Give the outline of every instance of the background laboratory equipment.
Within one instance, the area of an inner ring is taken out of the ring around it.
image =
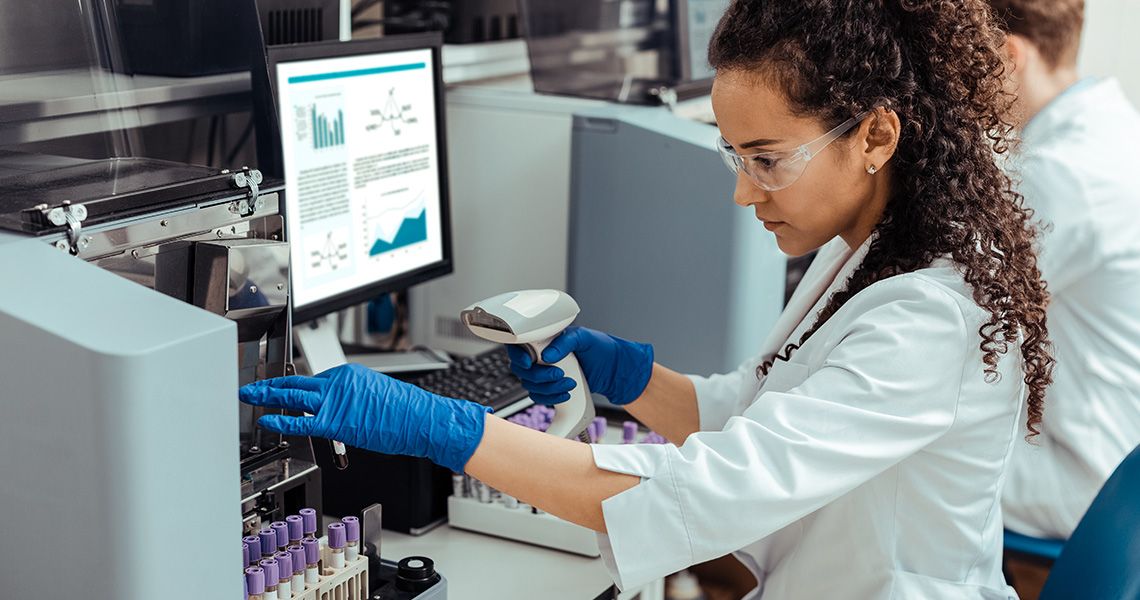
[[[536,92],[609,100],[621,103],[674,105],[677,101],[708,94],[712,76],[705,55],[712,30],[728,5],[728,0],[593,0],[570,3],[553,0],[521,0],[519,4],[531,65],[531,74]]]
[[[20,293],[0,297],[0,327],[5,339],[20,340],[19,360],[5,361],[3,378],[17,418],[3,421],[1,436],[8,456],[26,455],[21,439],[51,439],[54,451],[35,453],[36,459],[5,463],[3,473],[24,483],[3,488],[17,547],[0,546],[0,554],[49,555],[53,550],[35,545],[61,537],[20,535],[21,524],[58,532],[78,545],[112,543],[119,548],[146,548],[138,532],[163,529],[186,514],[210,514],[208,525],[186,530],[188,545],[258,530],[302,505],[320,505],[319,475],[309,442],[264,433],[253,425],[259,412],[238,405],[235,388],[241,383],[287,373],[290,353],[288,248],[281,241],[280,182],[263,180],[255,170],[227,171],[138,158],[84,160],[11,153],[4,157],[0,187],[0,262],[8,281],[23,282]],[[90,568],[132,583],[113,592],[117,598],[137,598],[150,585],[138,568],[147,558],[128,550]],[[237,562],[237,548],[194,554],[195,572],[230,572],[221,564]],[[23,561],[4,561],[21,572],[3,574],[16,596],[31,575]],[[227,594],[224,581],[208,586],[219,598]],[[58,436],[60,426],[72,433]]]

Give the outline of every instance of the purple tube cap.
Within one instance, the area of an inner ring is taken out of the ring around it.
[[[276,547],[286,547],[289,542],[289,532],[287,524],[283,521],[271,523],[271,528],[276,534]]]
[[[243,568],[249,564],[250,560],[250,548],[248,542],[242,541],[243,555]]]
[[[346,529],[344,523],[340,522],[335,522],[328,525],[328,544],[330,548],[344,548],[346,544]]]
[[[342,518],[342,523],[344,524],[346,532],[346,540],[349,542],[359,542],[360,538],[360,527],[359,518],[352,516]]]
[[[299,545],[292,545],[288,547],[288,552],[291,556],[293,572],[295,574],[299,574],[304,573],[306,566],[306,554],[304,548]]]
[[[260,538],[257,536],[247,536],[241,539],[249,548],[250,558],[261,558],[261,549]]]
[[[275,585],[279,580],[279,565],[276,559],[270,558],[259,560],[259,565],[264,572],[264,578],[268,585]]]
[[[299,513],[303,520],[303,529],[304,533],[315,533],[318,527],[317,522],[317,514],[314,508],[302,508]]]
[[[314,539],[306,539],[301,542],[305,553],[305,559],[307,564],[316,564],[320,559],[320,545],[318,541]]]
[[[247,589],[250,595],[260,594],[264,594],[265,590],[265,574],[262,568],[258,567],[250,567],[245,569]]]
[[[286,521],[290,540],[300,540],[303,536],[303,518],[299,515],[291,515],[286,517]]]
[[[275,554],[274,557],[278,564],[279,578],[283,580],[289,578],[294,572],[292,561],[292,555],[287,551],[280,551]]]
[[[271,554],[276,550],[277,544],[277,536],[276,532],[268,528],[260,530],[259,534],[261,550],[261,555],[263,556]]]

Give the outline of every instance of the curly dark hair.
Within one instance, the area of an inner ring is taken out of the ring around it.
[[[1047,290],[1038,270],[1034,244],[1037,234],[1031,213],[994,157],[1008,151],[1012,127],[1004,118],[1013,99],[1003,91],[1002,31],[993,23],[986,0],[734,0],[716,29],[709,50],[709,63],[719,71],[741,70],[760,75],[783,91],[794,113],[834,124],[875,106],[895,111],[901,122],[900,140],[892,162],[891,198],[874,233],[866,258],[841,289],[832,295],[802,339],[760,365],[757,375],[766,374],[776,360],[785,360],[854,295],[879,280],[928,267],[937,257],[950,256],[972,289],[973,298],[991,317],[979,330],[986,381],[998,380],[997,361],[1020,336],[1024,376],[1028,389],[1028,439],[1039,433],[1046,389],[1052,379],[1053,360],[1046,325]]]

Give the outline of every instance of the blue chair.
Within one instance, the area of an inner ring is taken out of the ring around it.
[[[1140,600],[1140,446],[1131,452],[1117,468],[1102,488],[1056,559],[1038,600],[1057,600],[1077,598],[1084,600]]]
[[[1060,555],[1066,540],[1047,539],[1037,538],[1017,533],[1007,529],[1004,533],[1004,551],[1013,552],[1035,561],[1051,565]]]

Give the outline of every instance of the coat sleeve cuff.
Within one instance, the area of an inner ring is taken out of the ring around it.
[[[699,431],[718,431],[724,428],[731,417],[737,414],[737,404],[741,384],[739,372],[708,377],[688,375],[694,386],[697,400],[699,420]]]
[[[636,589],[692,564],[692,549],[675,479],[670,464],[669,453],[677,450],[669,445],[593,445],[595,465],[602,469],[642,477],[641,483],[602,502],[603,517],[609,534],[598,534],[598,544],[605,566],[620,590]],[[653,531],[653,548],[646,547],[646,531]]]

